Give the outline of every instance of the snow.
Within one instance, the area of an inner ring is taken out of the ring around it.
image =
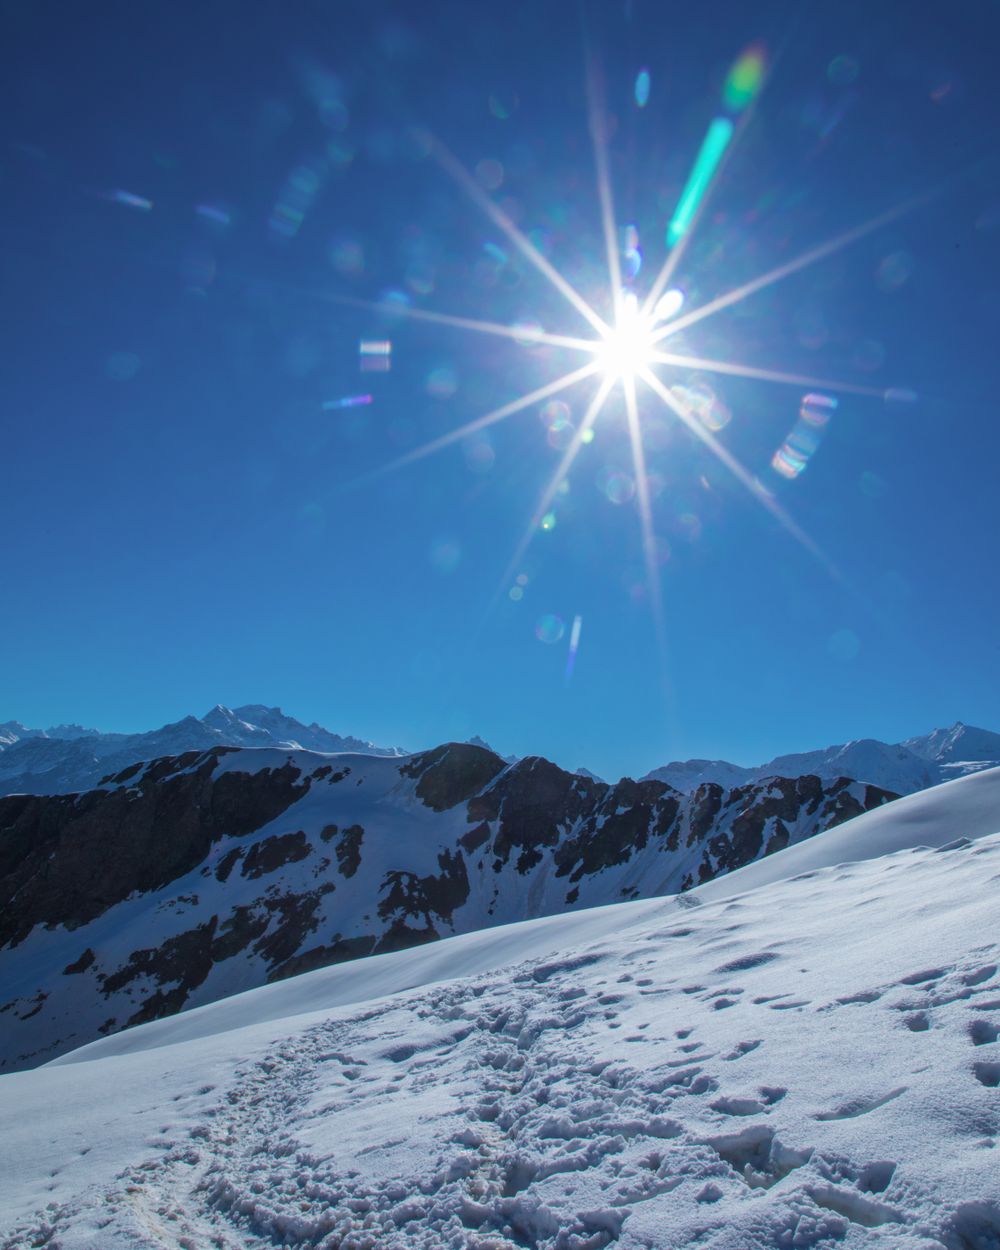
[[[333,753],[354,752],[369,755],[399,757],[406,753],[399,747],[381,747],[354,737],[337,735],[314,723],[307,726],[277,709],[252,704],[234,710],[218,704],[202,718],[189,716],[151,731],[137,734],[105,733],[72,725],[55,726],[47,730],[27,729],[15,720],[0,725],[0,794],[15,793],[59,794],[97,788],[103,777],[121,771],[134,763],[221,745],[243,747],[277,747]]]
[[[813,774],[824,780],[834,780],[842,776],[881,787],[897,794],[909,794],[963,774],[1000,765],[1000,734],[956,723],[949,729],[937,729],[928,734],[891,745],[874,739],[862,739],[817,750],[780,756],[758,766],[745,767],[718,760],[695,759],[663,765],[646,775],[650,778],[660,780],[686,793],[709,781],[730,788],[774,776],[789,777]]]
[[[995,1250],[1000,1243],[1000,957],[995,904],[1000,867],[1000,769],[915,794],[687,894],[527,922],[309,974],[107,1038],[45,1067],[0,1078],[3,1247],[260,1250],[276,1246],[350,1250],[596,1250],[600,1247],[730,1250],[836,1246],[849,1250]]]

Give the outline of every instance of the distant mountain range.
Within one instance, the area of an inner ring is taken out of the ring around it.
[[[105,733],[75,725],[59,725],[46,730],[30,729],[15,721],[0,723],[0,795],[17,793],[60,794],[94,788],[106,777],[137,762],[220,746],[272,748],[398,757],[407,753],[403,748],[382,746],[333,732],[315,723],[307,725],[277,709],[254,704],[232,709],[219,704],[200,718],[192,716],[141,734]],[[745,767],[722,760],[692,759],[668,763],[647,773],[644,779],[661,781],[687,794],[709,781],[730,789],[776,776],[793,778],[810,774],[831,781],[844,777],[875,785],[902,796],[948,780],[1000,764],[1000,734],[959,723],[893,745],[866,738],[817,750],[780,756],[758,766]],[[576,773],[597,782],[603,779],[583,766]],[[491,745],[476,735],[468,743],[492,751]],[[505,763],[514,763],[518,757],[507,754]]]
[[[404,758],[219,747],[130,766],[84,795],[8,795],[0,806],[0,1067],[29,1067],[105,1034],[317,967],[504,923],[686,889],[804,839],[896,797],[882,789],[847,779],[780,778],[729,789],[708,782],[686,795],[657,780],[604,783],[570,773],[537,756],[509,763],[483,747],[453,743]]]
[[[0,723],[0,795],[17,793],[60,794],[90,789],[98,785],[103,777],[116,773],[134,763],[220,746],[273,748],[325,752],[349,752],[380,756],[400,756],[406,753],[400,748],[379,746],[354,737],[338,735],[316,724],[306,725],[276,708],[250,704],[233,710],[220,704],[201,717],[190,716],[152,731],[137,734],[105,733],[75,725],[60,725],[47,730],[29,729],[15,721]]]
[[[814,751],[785,755],[755,767],[744,767],[720,760],[693,759],[668,764],[648,772],[646,779],[661,780],[680,791],[689,792],[708,781],[729,787],[743,785],[775,776],[794,777],[809,774],[828,781],[845,776],[907,795],[951,779],[1000,765],[1000,734],[958,723],[947,729],[940,729],[893,745],[867,738]]]

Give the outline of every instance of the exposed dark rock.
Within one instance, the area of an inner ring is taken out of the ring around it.
[[[316,889],[302,894],[292,894],[263,900],[262,904],[277,922],[255,943],[253,948],[271,967],[285,963],[293,957],[308,935],[316,931],[319,924],[318,913],[324,896],[334,890],[334,883],[328,882]]]
[[[364,834],[363,826],[356,824],[345,829],[335,849],[339,870],[346,879],[354,876],[361,864],[361,850]]]
[[[460,836],[458,840],[459,844],[468,854],[472,854],[489,840],[490,836],[489,824],[484,821],[473,829]]]
[[[427,806],[438,812],[448,810],[469,799],[496,777],[506,766],[503,760],[490,751],[467,743],[449,743],[414,756],[399,769],[401,775],[417,779],[416,796]]]
[[[94,962],[96,957],[95,953],[92,949],[86,948],[77,960],[67,965],[63,970],[63,975],[71,975],[81,973],[88,969]]]
[[[689,829],[687,845],[691,846],[705,839],[712,828],[721,809],[724,792],[721,786],[715,783],[708,782],[701,785],[694,791],[689,812]]]
[[[297,831],[279,835],[271,835],[254,844],[247,853],[240,870],[244,877],[257,878],[276,871],[287,864],[300,861],[310,854],[311,848],[303,831]]]
[[[220,772],[220,751],[194,752],[124,770],[117,788],[73,796],[13,795],[0,799],[0,942],[15,946],[38,923],[52,928],[53,968],[2,1009],[5,1033],[23,1029],[17,1043],[0,1052],[0,1067],[50,1057],[103,1031],[156,1018],[187,1006],[215,968],[210,985],[220,994],[372,953],[398,950],[483,924],[504,913],[511,892],[523,896],[529,913],[644,896],[654,889],[687,888],[840,822],[894,797],[876,787],[807,776],[739,786],[731,792],[711,783],[686,796],[655,779],[608,784],[565,772],[547,761],[531,757],[510,766],[481,746],[451,744],[404,761],[354,769],[357,786],[328,791],[350,771],[288,761],[275,768],[239,772],[230,758]],[[139,921],[122,963],[112,963],[96,930],[66,936],[116,904],[145,894],[169,937],[154,950]],[[99,990],[84,1023],[65,1029],[65,977],[91,971]],[[414,814],[408,785],[397,784],[397,767],[428,810]],[[565,894],[545,888],[542,873],[565,879]],[[286,833],[258,833],[274,820]],[[437,856],[437,870],[427,871],[427,851]],[[22,951],[0,952],[1,960],[22,958]],[[306,804],[290,810],[315,785]]]
[[[267,930],[271,918],[265,908],[254,906],[237,906],[220,926],[212,948],[213,959],[218,962],[228,959],[246,949]]]
[[[224,836],[244,836],[272,821],[309,788],[308,778],[299,783],[300,771],[292,765],[250,773],[225,772],[212,780],[224,747],[153,762],[133,789],[99,790],[76,796],[7,796],[0,799],[0,947],[21,941],[37,923],[79,926],[133,893],[158,889],[201,864],[213,842]]]
[[[607,792],[608,786],[566,772],[541,757],[526,757],[509,768],[480,803],[469,805],[469,819],[499,819],[499,828],[493,843],[493,851],[501,863],[506,863],[512,849],[554,847],[574,824],[593,807],[595,799]]]
[[[333,785],[344,779],[349,775],[351,771],[350,767],[345,767],[339,770],[335,771],[332,765],[325,765],[313,771],[312,777],[315,782],[324,779],[329,778],[329,784]]]
[[[216,879],[220,882],[227,881],[232,870],[235,865],[244,853],[244,849],[240,847],[232,849],[223,856],[218,863],[215,870]]]
[[[436,940],[441,936],[430,923],[424,929],[414,929],[401,920],[395,920],[379,940],[372,953],[389,953],[410,948]]]
[[[805,775],[797,778],[771,778],[761,783],[753,783],[733,789],[728,799],[726,808],[740,808],[726,833],[716,833],[708,838],[706,850],[698,869],[698,881],[702,883],[751,862],[759,857],[783,849],[790,843],[790,835],[785,821],[791,823],[806,815],[813,815],[823,805],[819,828],[827,829],[896,797],[873,786],[865,786],[863,804],[850,793],[850,779],[843,778],[831,784],[825,784],[815,775]],[[720,787],[706,785],[699,788],[696,799],[703,791]],[[766,847],[764,841],[768,828],[770,832]]]
[[[459,907],[469,898],[469,882],[464,858],[460,850],[453,853],[446,850],[439,854],[440,875],[419,877],[411,872],[391,871],[386,874],[383,887],[384,895],[379,903],[378,912],[382,919],[392,919],[397,922],[410,918],[423,917],[426,932],[433,928],[432,916],[450,923],[455,909]]]
[[[558,876],[570,875],[570,881],[578,882],[585,876],[625,862],[646,846],[651,835],[661,837],[675,823],[679,807],[675,794],[664,783],[653,780],[638,782],[625,778],[608,792],[594,814],[584,822],[578,835],[562,842],[555,854]]]
[[[144,761],[138,761],[116,774],[110,775],[101,779],[98,785],[122,785],[135,776],[144,768]]]
[[[338,935],[337,939],[327,945],[313,947],[294,956],[271,970],[268,974],[267,981],[272,982],[330,965],[363,957],[372,953],[376,945],[377,938],[371,934],[350,938],[343,938]]]
[[[143,1006],[127,1023],[136,1024],[179,1009],[191,991],[205,980],[213,965],[212,943],[219,919],[213,915],[211,920],[165,941],[158,947],[134,951],[127,962],[113,974],[99,977],[101,993],[107,998],[140,977],[147,977],[163,986],[168,983],[170,990],[159,989],[143,1002]]]

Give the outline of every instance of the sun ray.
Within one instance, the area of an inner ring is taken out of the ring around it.
[[[647,384],[701,442],[709,448],[716,457],[749,492],[783,527],[793,537],[820,562],[837,581],[843,581],[841,573],[815,542],[771,495],[755,477],[751,475],[717,438],[681,405],[655,374],[646,369],[641,375]]]
[[[589,125],[594,155],[598,195],[611,289],[614,325],[621,321],[622,294],[622,281],[610,176],[609,172],[606,133],[607,119],[597,65],[593,56],[588,53],[587,84]]]
[[[903,215],[927,200],[932,193],[926,193],[906,201],[831,239],[810,249],[785,263],[672,321],[653,335],[653,342],[659,342],[700,321],[824,259]]]
[[[567,280],[538,250],[509,217],[483,190],[445,145],[435,137],[431,137],[431,152],[441,166],[465,191],[473,201],[494,223],[530,262],[550,283],[590,324],[602,338],[608,334],[609,328],[605,322]]]
[[[592,428],[614,384],[613,378],[605,377],[600,383],[579,425],[544,490],[528,524],[502,576],[491,606],[495,603],[511,580],[540,525],[543,518],[550,508],[560,483],[566,476],[576,457],[588,431]]]
[[[598,372],[600,365],[596,362],[591,362],[578,369],[564,375],[521,397],[463,425],[355,479],[347,485],[357,487],[424,458],[441,450],[526,408],[571,387],[580,381]]]
[[[731,161],[744,139],[756,114],[765,88],[774,68],[774,63],[765,72],[761,83],[745,111],[740,118],[723,154],[703,191],[695,212],[687,228],[675,245],[671,248],[652,285],[642,307],[643,316],[650,316],[657,302],[675,274],[689,242],[694,235],[712,194],[720,179],[723,171]]]
[[[835,380],[818,378],[808,375],[793,374],[730,362],[672,353],[657,352],[652,354],[652,359],[655,363],[689,369],[785,384],[831,390],[877,398],[884,398],[886,389]]]
[[[634,376],[623,378],[623,387],[629,435],[636,481],[636,494],[640,519],[642,542],[648,591],[662,663],[666,660],[666,644],[659,568],[643,442],[639,417]]]
[[[749,121],[749,117],[745,117],[741,121],[728,145],[728,149],[721,158],[703,192],[692,219],[687,229],[671,247],[642,305],[643,316],[650,316],[658,299],[666,289],[677,269],[694,234],[714,188],[718,183],[720,177]]]
[[[510,339],[529,346],[539,345],[558,346],[593,354],[598,349],[595,340],[537,330],[424,309],[348,296],[328,295],[327,299],[332,302],[422,321],[450,326],[471,331]]]

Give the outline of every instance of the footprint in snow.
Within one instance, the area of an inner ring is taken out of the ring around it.
[[[968,1031],[973,1045],[980,1046],[996,1042],[1000,1033],[1000,1027],[988,1021],[982,1020],[975,1020],[969,1026]]]
[[[857,1118],[870,1113],[878,1109],[899,1097],[907,1091],[907,1085],[892,1090],[884,1096],[877,1098],[858,1097],[845,1102],[833,1110],[817,1113],[814,1118],[820,1121],[832,1121]],[[1000,1065],[996,1066],[1000,1074]]]
[[[918,985],[923,985],[929,982],[936,981],[947,975],[953,969],[936,967],[914,972],[905,976],[900,979],[900,984],[909,986]]]
[[[994,1062],[978,1062],[973,1065],[973,1070],[977,1080],[984,1086],[988,1088],[1000,1088],[1000,1063]]]
[[[762,1044],[762,1039],[753,1039],[739,1042],[735,1048],[728,1054],[722,1057],[726,1060],[731,1061],[739,1059],[750,1053]]]
[[[908,1029],[912,1032],[919,1032],[928,1031],[930,1027],[930,1020],[926,1012],[919,1011],[909,1016],[905,1017],[903,1022]]]

